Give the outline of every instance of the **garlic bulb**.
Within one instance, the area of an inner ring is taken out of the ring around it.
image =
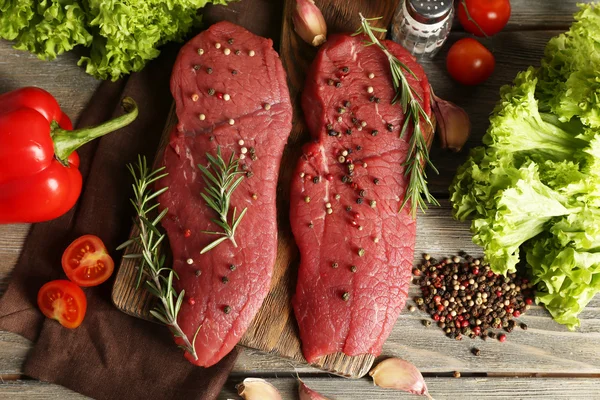
[[[322,13],[313,0],[297,0],[295,9],[292,17],[295,31],[306,42],[316,47],[322,44],[326,41],[327,27]]]

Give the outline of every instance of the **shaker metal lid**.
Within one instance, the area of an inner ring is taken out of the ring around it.
[[[408,10],[412,17],[420,22],[428,24],[439,22],[445,18],[449,14],[453,7],[453,0],[406,0]]]

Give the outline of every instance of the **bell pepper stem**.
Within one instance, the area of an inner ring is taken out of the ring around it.
[[[81,146],[97,138],[124,127],[128,125],[136,119],[138,115],[138,109],[137,105],[133,99],[129,97],[125,97],[122,101],[122,106],[125,112],[125,114],[96,126],[71,131],[60,128],[56,122],[52,122],[51,134],[54,145],[55,158],[64,165],[68,166],[68,157]]]

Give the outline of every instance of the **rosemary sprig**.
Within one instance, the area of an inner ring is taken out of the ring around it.
[[[391,104],[400,103],[404,114],[406,118],[400,133],[401,139],[405,135],[411,122],[413,127],[413,133],[409,141],[409,150],[406,160],[403,165],[406,167],[405,174],[410,176],[407,190],[400,209],[401,211],[410,199],[412,216],[416,217],[418,207],[424,212],[427,207],[427,203],[434,205],[440,205],[429,191],[427,185],[426,165],[430,166],[435,173],[439,173],[429,158],[428,146],[425,139],[421,119],[432,128],[432,122],[421,106],[417,98],[422,100],[416,91],[411,86],[406,78],[405,71],[416,78],[416,76],[410,68],[396,57],[379,41],[374,32],[386,33],[386,29],[371,26],[370,22],[382,18],[366,18],[360,13],[361,25],[354,35],[365,34],[369,39],[365,44],[366,46],[375,45],[381,49],[388,59],[392,76],[393,86],[396,93]]]
[[[203,174],[203,178],[206,184],[205,193],[200,193],[207,205],[218,214],[219,219],[211,219],[214,223],[224,230],[222,232],[214,231],[201,231],[212,235],[222,236],[209,244],[201,250],[200,254],[206,253],[228,239],[237,247],[235,239],[235,232],[247,210],[246,208],[237,216],[237,208],[234,207],[231,219],[231,224],[228,220],[231,196],[235,190],[243,180],[243,171],[238,171],[239,161],[232,152],[227,164],[222,156],[220,147],[217,147],[217,155],[215,157],[207,153],[206,156],[209,162],[209,167],[207,168],[201,165],[197,165]]]
[[[134,179],[133,189],[134,197],[130,200],[136,211],[137,218],[133,221],[138,229],[138,236],[131,239],[120,245],[117,249],[120,250],[138,243],[141,247],[141,253],[123,255],[124,258],[140,259],[139,270],[136,289],[140,287],[141,281],[145,278],[146,289],[159,299],[159,303],[149,312],[152,316],[162,323],[168,326],[174,336],[182,339],[184,344],[179,346],[191,355],[196,361],[198,357],[195,348],[195,341],[201,326],[199,326],[191,342],[182,330],[177,321],[177,317],[185,295],[185,291],[177,292],[173,285],[174,278],[179,279],[174,270],[165,266],[165,255],[161,253],[161,244],[166,236],[158,230],[158,225],[168,212],[166,208],[155,217],[151,217],[160,204],[154,199],[169,189],[167,186],[154,192],[152,185],[169,174],[164,172],[165,167],[150,171],[145,157],[139,155],[137,165],[130,164],[126,165]]]

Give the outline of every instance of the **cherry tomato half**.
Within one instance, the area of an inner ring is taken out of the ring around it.
[[[73,282],[66,280],[55,280],[45,284],[38,293],[37,301],[40,309],[46,317],[57,320],[62,326],[72,329],[77,328],[82,322],[86,313],[87,301],[83,290]]]
[[[458,4],[458,17],[461,24],[466,31],[477,36],[491,36],[501,31],[507,24],[511,14],[510,0],[460,0]]]
[[[64,252],[62,258],[62,266],[68,278],[79,286],[87,287],[99,285],[104,282],[112,275],[114,268],[114,263],[101,239],[93,235],[84,235],[71,243]]]
[[[464,85],[476,85],[481,83],[488,79],[493,72],[495,67],[495,59],[492,53],[480,43],[476,40],[471,38],[463,38],[456,42],[450,49],[447,56],[446,63],[447,69],[452,78]]]

